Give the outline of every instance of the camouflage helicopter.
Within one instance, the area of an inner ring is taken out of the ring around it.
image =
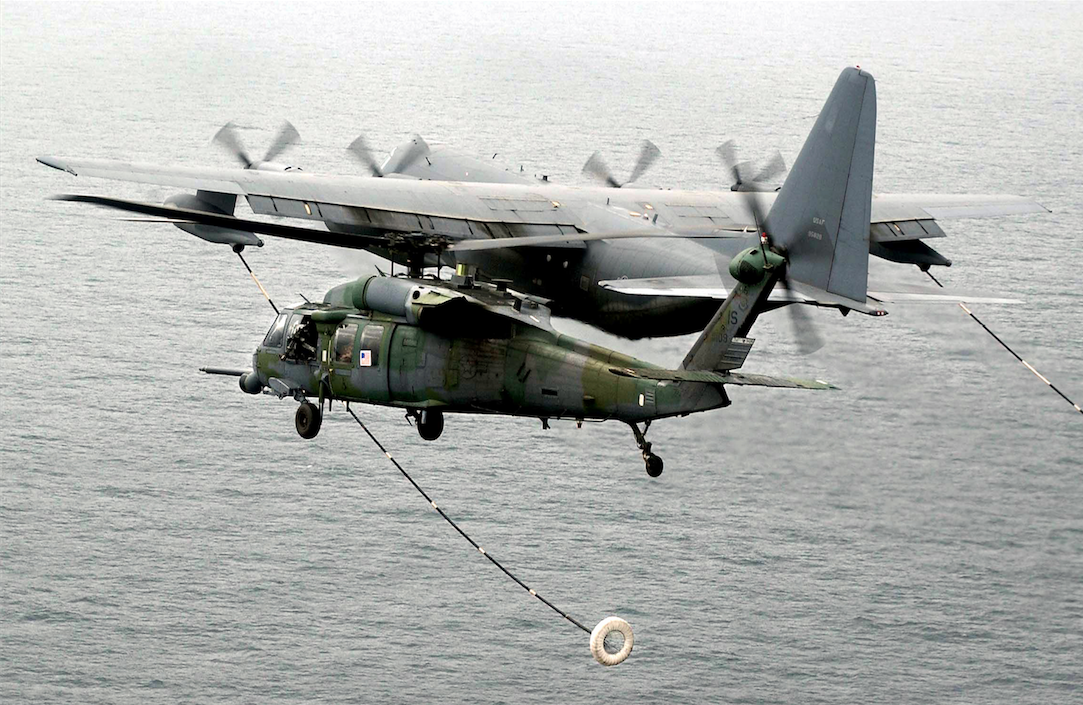
[[[328,290],[323,301],[282,310],[254,354],[251,371],[204,368],[208,373],[238,376],[241,389],[250,394],[267,393],[300,401],[295,417],[296,431],[305,439],[313,438],[320,432],[325,401],[361,402],[405,408],[424,440],[436,440],[442,434],[445,413],[489,413],[540,418],[546,428],[550,419],[619,420],[630,425],[650,476],[660,476],[664,463],[644,436],[652,420],[729,406],[726,384],[819,389],[832,388],[823,382],[737,373],[754,341],[743,337],[762,308],[758,304],[785,273],[786,259],[765,246],[744,250],[731,261],[728,272],[739,282],[677,370],[670,370],[558,333],[549,324],[549,311],[541,301],[509,291],[504,284],[475,283],[469,276],[458,275],[451,281],[370,275]]]

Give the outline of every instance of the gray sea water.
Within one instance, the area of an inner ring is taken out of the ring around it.
[[[1027,304],[972,308],[1069,396],[1083,400],[1083,207],[1083,12],[1077,4],[764,5],[674,4],[112,5],[0,5],[0,295],[5,313],[0,335],[0,692],[3,702],[935,702],[1080,703],[1083,667],[1083,419],[953,306],[896,308],[884,319],[816,313],[829,345],[810,357],[798,357],[784,320],[765,316],[748,370],[823,377],[843,388],[834,394],[737,388],[732,408],[657,424],[649,432],[667,466],[659,481],[648,479],[626,427],[471,417],[452,417],[438,443],[423,443],[395,410],[363,408],[369,426],[462,527],[533,587],[589,625],[613,613],[633,623],[637,646],[627,663],[607,670],[590,659],[586,636],[525,595],[445,526],[344,414],[331,415],[318,439],[306,443],[293,432],[293,404],[243,395],[232,381],[199,375],[200,365],[244,366],[272,315],[232,254],[162,225],[122,222],[104,211],[44,200],[66,190],[162,201],[171,189],[73,178],[33,163],[44,154],[230,166],[208,139],[232,119],[258,154],[285,117],[305,138],[288,159],[310,171],[358,173],[343,149],[361,132],[382,153],[414,132],[564,183],[583,183],[578,168],[598,148],[621,173],[645,137],[666,155],[644,182],[658,186],[724,188],[728,181],[712,150],[731,136],[750,157],[779,150],[791,163],[840,69],[858,63],[878,79],[877,192],[1025,193],[1053,210],[1051,215],[945,222],[949,238],[933,244],[957,263],[941,277],[954,288],[1016,294]],[[275,240],[248,259],[279,303],[314,296],[371,266],[369,259]],[[680,361],[691,337],[628,343],[561,321],[560,328],[663,364]]]

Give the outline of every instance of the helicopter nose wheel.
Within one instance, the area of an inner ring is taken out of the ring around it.
[[[641,451],[645,464],[647,474],[652,478],[657,478],[662,474],[664,465],[663,461],[661,457],[651,452],[652,444],[645,439],[645,434],[650,425],[650,421],[645,422],[643,431],[640,431],[637,424],[629,422],[634,434],[638,446]]]
[[[444,422],[443,413],[438,410],[430,410],[426,409],[421,411],[417,418],[417,427],[420,437],[427,441],[433,441],[439,438],[442,433],[444,426]]]
[[[322,424],[322,414],[319,408],[315,404],[306,401],[300,404],[295,415],[295,426],[298,433],[302,438],[309,439],[314,438],[318,434]]]

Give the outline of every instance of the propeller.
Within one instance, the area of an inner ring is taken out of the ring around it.
[[[347,150],[354,156],[355,160],[364,165],[374,177],[383,177],[384,173],[376,162],[363,136],[358,136],[349,146]]]
[[[650,140],[643,140],[639,156],[629,177],[626,181],[620,182],[615,179],[600,153],[596,151],[590,156],[582,169],[582,173],[588,175],[612,188],[619,188],[634,182],[654,164],[661,155],[660,151]]]
[[[386,172],[377,164],[363,136],[359,136],[348,146],[347,151],[370,172],[373,177],[383,177],[388,173],[403,173],[421,159],[430,154],[430,147],[420,135],[415,134],[405,148],[396,148],[387,163],[388,168]]]
[[[762,183],[766,183],[771,181],[776,177],[786,171],[786,164],[780,152],[776,151],[772,157],[768,160],[757,174],[753,178],[753,182]]]
[[[824,341],[804,306],[798,303],[793,303],[785,306],[789,314],[798,352],[803,355],[810,354],[823,347]],[[761,248],[768,248],[783,255],[788,263],[793,255],[793,243],[788,247],[772,238],[761,198],[757,189],[733,188],[742,194],[755,222]],[[731,172],[736,186],[746,182],[742,177],[750,162],[737,162],[736,150],[733,140],[729,140],[716,148],[716,153]],[[776,159],[772,159],[756,176],[754,181],[758,181],[766,173],[771,174],[765,178],[770,178],[786,168],[780,154]],[[791,295],[795,293],[785,270],[778,279],[778,284]],[[793,299],[800,300],[800,296],[793,295]]]
[[[245,149],[239,135],[235,125],[232,121],[225,124],[215,135],[211,140],[224,148],[240,162],[246,170],[261,162],[271,162],[285,150],[300,141],[300,135],[291,123],[284,121],[261,161],[253,161]]]
[[[754,163],[749,161],[737,162],[733,140],[729,140],[718,147],[716,153],[731,172],[732,186],[731,191],[771,191],[776,190],[768,185],[773,179],[786,170],[786,164],[781,154],[776,151],[772,158],[767,161],[755,175],[748,176]]]

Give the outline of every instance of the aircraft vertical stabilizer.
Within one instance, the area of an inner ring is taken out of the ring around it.
[[[793,280],[863,304],[866,300],[876,117],[875,81],[871,75],[857,68],[843,70],[765,220],[765,228],[775,244],[785,247],[788,257],[788,276]]]

